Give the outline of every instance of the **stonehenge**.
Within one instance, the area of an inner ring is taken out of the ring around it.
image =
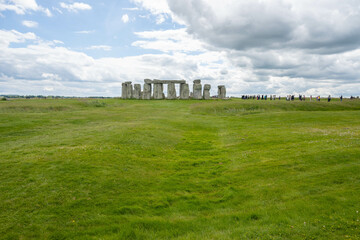
[[[167,99],[171,100],[180,99],[184,100],[191,99],[195,99],[199,100],[202,99],[207,100],[213,98],[210,96],[211,84],[204,84],[204,87],[202,87],[201,80],[197,79],[193,81],[193,90],[194,91],[190,92],[189,84],[187,84],[185,80],[172,80],[144,79],[143,90],[141,92],[141,84],[136,84],[132,85],[132,82],[126,82],[122,83],[122,99],[139,99],[148,100],[153,99],[158,100]],[[226,99],[226,90],[224,85],[218,85],[218,94],[217,98],[222,99]],[[177,97],[176,88],[176,84],[180,85],[179,95]],[[167,95],[165,98],[164,89],[164,85],[167,85]]]

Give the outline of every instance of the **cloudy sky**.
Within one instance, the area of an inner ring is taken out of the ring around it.
[[[229,96],[240,96],[244,94],[296,94],[300,93],[308,95],[360,95],[360,0],[196,0],[94,0],[86,1],[60,0],[0,0],[0,94],[31,94],[75,96],[121,96],[121,82],[143,83],[143,78],[160,79],[184,79],[190,82],[196,78],[212,85],[211,93],[216,95],[216,86],[225,84]]]

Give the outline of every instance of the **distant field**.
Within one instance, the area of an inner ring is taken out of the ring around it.
[[[142,101],[113,99],[100,100],[86,99],[54,100],[22,100],[0,101],[0,239],[360,239],[360,100],[307,102],[265,101],[232,99],[223,101],[213,100],[203,101],[187,100]]]

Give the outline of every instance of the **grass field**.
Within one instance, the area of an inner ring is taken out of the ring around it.
[[[360,100],[309,102],[263,101],[234,99],[221,101],[214,100],[204,101],[143,101],[114,99],[100,100],[85,99],[57,100],[16,100],[0,102],[0,239],[360,239]]]

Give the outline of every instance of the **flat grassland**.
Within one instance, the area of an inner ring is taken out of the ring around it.
[[[360,100],[301,102],[242,100],[238,99],[201,101],[189,100],[142,101],[113,99],[99,100],[87,99],[51,100],[14,100],[0,102],[0,239],[360,239]]]

